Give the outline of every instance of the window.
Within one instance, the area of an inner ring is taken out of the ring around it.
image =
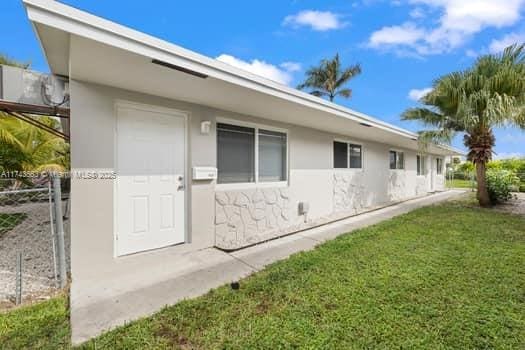
[[[217,154],[218,184],[241,183],[272,182],[287,181],[287,137],[286,133],[278,132],[252,127],[239,126],[222,123],[217,123]]]
[[[264,182],[286,181],[286,149],[287,145],[285,133],[264,130],[260,129],[258,133],[259,140],[258,144],[259,148],[259,181]]]
[[[218,176],[218,183],[255,182],[255,169],[254,165],[255,157],[255,129],[219,123],[217,126],[217,154]]]
[[[417,155],[417,175],[426,175],[426,158],[423,156]]]
[[[334,168],[347,168],[348,166],[348,147],[347,143],[340,142],[334,141],[333,147],[334,155]]]
[[[436,158],[436,171],[438,175],[441,175],[443,172],[443,159],[441,158]]]
[[[404,153],[402,152],[394,151],[390,151],[389,153],[389,157],[390,169],[404,169]]]
[[[362,169],[362,146],[360,145],[348,143],[344,142],[334,141],[333,145],[334,163],[334,168],[343,168]]]
[[[358,168],[358,169],[362,168],[362,147],[359,145],[351,144],[349,145],[350,153],[350,168]]]

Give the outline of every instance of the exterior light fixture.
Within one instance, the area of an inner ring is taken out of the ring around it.
[[[200,125],[200,128],[201,134],[206,135],[208,135],[210,133],[211,127],[211,121],[202,121]]]

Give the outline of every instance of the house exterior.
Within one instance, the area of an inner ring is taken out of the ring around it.
[[[71,117],[71,270],[73,286],[97,280],[102,272],[117,282],[120,271],[137,268],[139,262],[160,248],[189,253],[208,247],[235,250],[393,203],[445,190],[444,157],[459,153],[447,146],[431,145],[421,152],[416,134],[318,98],[54,1],[46,0],[24,0],[29,18],[41,43],[52,73],[69,78]]]

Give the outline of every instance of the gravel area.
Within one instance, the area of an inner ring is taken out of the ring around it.
[[[517,214],[525,216],[525,193],[516,193],[516,198],[511,200],[507,202],[496,206],[496,210],[499,210],[515,214]]]
[[[30,202],[0,206],[0,215],[24,213],[26,217],[13,228],[6,232],[0,234],[0,301],[13,298],[14,292],[14,275],[16,267],[16,259],[18,252],[22,252],[22,272],[23,296],[42,294],[55,286],[53,256],[53,248],[50,223],[49,204],[46,200],[39,202]],[[69,229],[68,220],[65,220],[65,229],[66,256],[69,264]]]

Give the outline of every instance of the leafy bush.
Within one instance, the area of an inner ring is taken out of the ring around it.
[[[486,174],[487,184],[489,195],[492,203],[510,200],[512,197],[512,191],[516,191],[519,187],[520,182],[518,177],[512,172],[508,170],[503,170],[489,169]]]
[[[525,183],[521,183],[519,187],[519,192],[525,193]]]
[[[519,159],[521,158],[510,158],[512,159],[493,160],[487,164],[488,169],[503,170],[508,170],[514,172],[520,178],[521,182],[525,182],[525,158]]]

